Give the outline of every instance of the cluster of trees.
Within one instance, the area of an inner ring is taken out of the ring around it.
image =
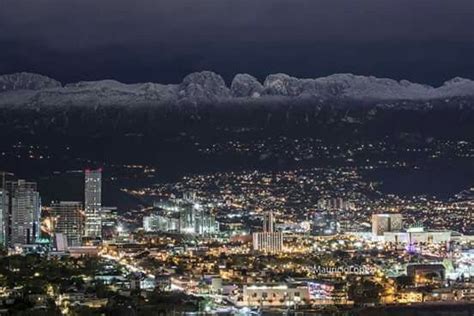
[[[376,282],[365,278],[352,283],[349,287],[349,298],[354,301],[355,305],[376,304],[380,302],[380,297],[384,290],[383,286]]]
[[[87,285],[84,279],[89,278],[101,273],[105,268],[105,263],[98,258],[88,257],[81,258],[63,257],[58,258],[41,256],[36,254],[29,254],[25,256],[20,255],[4,256],[0,256],[0,286],[10,290],[15,302],[9,308],[19,313],[27,311],[34,306],[31,298],[37,296],[43,296],[47,298],[43,304],[46,310],[53,312],[57,311],[54,301],[56,295],[72,290],[106,296],[106,290],[103,284],[96,282]]]

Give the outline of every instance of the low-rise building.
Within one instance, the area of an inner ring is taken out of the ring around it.
[[[285,284],[268,284],[266,285],[256,285],[244,286],[243,290],[242,301],[236,303],[239,305],[253,307],[263,306],[261,307],[280,306],[309,305],[310,301],[310,294],[308,286],[293,286]]]

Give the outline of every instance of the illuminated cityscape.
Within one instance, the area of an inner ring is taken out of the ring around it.
[[[123,165],[122,171],[103,169],[80,171],[75,176],[80,194],[80,182],[84,181],[83,201],[79,193],[76,201],[52,201],[39,207],[41,188],[37,183],[17,179],[12,173],[4,173],[2,224],[5,229],[5,248],[10,255],[1,260],[11,260],[17,256],[34,256],[39,274],[45,273],[43,258],[68,270],[71,278],[81,277],[86,283],[80,286],[70,283],[67,288],[57,286],[56,280],[36,277],[54,290],[23,296],[35,306],[54,306],[65,315],[74,311],[108,310],[112,297],[118,294],[130,305],[143,310],[159,306],[165,310],[172,308],[155,300],[160,296],[172,300],[187,298],[189,306],[172,307],[179,313],[198,311],[209,313],[247,314],[286,311],[313,313],[342,313],[358,308],[422,305],[469,303],[474,299],[474,244],[473,225],[474,189],[467,189],[447,199],[424,195],[408,197],[382,193],[378,184],[369,178],[366,171],[392,164],[396,169],[400,163],[388,161],[372,165],[351,163],[328,168],[314,167],[269,171],[247,170],[187,175],[172,181],[158,181],[132,188],[120,187],[121,194],[135,199],[138,210],[102,206],[103,192],[120,173],[149,180],[151,167]],[[3,288],[3,297],[18,297],[24,290],[17,286]],[[9,266],[1,275],[9,275],[15,269],[28,269],[19,262]],[[94,239],[87,232],[87,221],[94,229]],[[74,266],[86,268],[93,263],[95,268],[86,272]],[[341,149],[334,148],[328,154],[336,156]],[[411,168],[405,162],[403,169]]]
[[[0,0],[0,316],[25,316],[474,316],[474,0],[421,0],[91,0]]]

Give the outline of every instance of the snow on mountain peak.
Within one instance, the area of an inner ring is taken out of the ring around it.
[[[313,79],[298,78],[282,73],[268,75],[262,84],[254,77],[248,74],[237,74],[233,79],[229,88],[220,75],[210,71],[203,71],[188,74],[180,84],[137,83],[133,84],[126,84],[114,80],[84,81],[68,84],[63,87],[59,81],[40,75],[27,73],[20,73],[0,76],[0,105],[76,105],[80,106],[158,104],[177,104],[180,100],[194,102],[217,102],[223,100],[253,98],[278,97],[282,96],[290,98],[305,97],[323,99],[385,100],[423,100],[456,97],[474,96],[474,81],[461,78],[454,78],[438,88],[411,82],[406,80],[397,81],[392,79],[380,78],[350,74],[336,74],[325,77]]]
[[[212,100],[226,98],[230,97],[230,91],[221,76],[211,71],[203,71],[189,74],[183,80],[179,87],[179,97],[190,100],[194,99],[201,100]]]
[[[61,83],[53,79],[42,75],[32,73],[23,72],[19,73],[7,74],[0,76],[0,92],[22,90],[39,90],[47,88],[61,87]]]
[[[231,86],[231,92],[234,97],[258,97],[262,94],[263,88],[262,84],[254,77],[248,74],[237,74],[232,81]]]

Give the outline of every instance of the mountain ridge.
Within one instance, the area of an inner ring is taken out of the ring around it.
[[[189,74],[178,84],[142,83],[127,84],[111,79],[63,84],[56,80],[46,76],[25,72],[0,75],[0,106],[15,105],[35,105],[39,106],[56,105],[119,105],[148,104],[176,104],[181,102],[202,103],[212,103],[231,100],[238,100],[242,102],[246,100],[263,99],[270,97],[283,97],[291,99],[310,98],[321,100],[336,99],[378,101],[423,100],[463,97],[474,97],[474,80],[457,77],[447,81],[442,86],[436,87],[408,81],[357,75],[345,73],[316,78],[297,78],[283,73],[269,74],[262,83],[250,74],[237,74],[228,86],[220,75],[210,71],[202,71]]]

